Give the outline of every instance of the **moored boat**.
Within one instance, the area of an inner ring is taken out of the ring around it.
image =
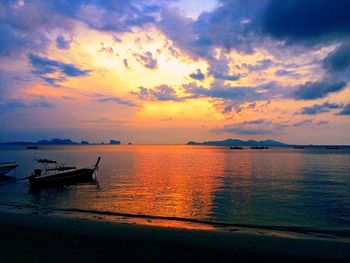
[[[98,167],[101,158],[100,156],[97,160],[96,164],[91,166],[79,169],[72,167],[66,167],[61,165],[54,168],[47,168],[47,163],[57,163],[57,162],[45,159],[36,160],[40,163],[44,164],[46,173],[42,174],[42,169],[35,169],[33,173],[29,178],[30,186],[32,188],[43,188],[56,187],[86,182],[92,181],[94,172],[97,171]]]
[[[237,150],[242,150],[243,148],[244,147],[236,146],[230,146],[230,149]]]
[[[295,149],[304,149],[305,147],[306,146],[302,146],[296,145],[292,147]]]
[[[269,147],[267,146],[252,146],[251,149],[269,149]]]
[[[27,144],[26,149],[35,150],[39,149],[38,148],[38,146],[36,145],[28,145]]]
[[[9,162],[7,163],[0,163],[0,175],[4,175],[17,167],[19,165],[15,162]]]

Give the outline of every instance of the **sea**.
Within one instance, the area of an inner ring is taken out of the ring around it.
[[[253,231],[261,233],[285,234],[295,237],[300,235],[312,237],[350,239],[350,148],[330,149],[323,147],[307,147],[303,149],[297,149],[290,147],[271,147],[267,149],[251,149],[233,150],[223,146],[154,145],[40,145],[38,150],[28,150],[22,145],[0,145],[0,162],[16,162],[20,165],[9,174],[11,178],[0,181],[0,210],[21,213],[68,216],[80,219],[107,220],[131,224],[146,224],[170,227],[226,231]],[[45,158],[59,161],[68,166],[84,167],[93,165],[100,156],[101,160],[94,182],[37,191],[30,191],[28,180],[21,180],[41,165],[34,160]]]

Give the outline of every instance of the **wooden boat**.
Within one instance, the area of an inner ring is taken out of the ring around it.
[[[35,169],[33,173],[29,178],[30,186],[33,189],[41,188],[56,187],[86,182],[92,181],[94,172],[97,171],[98,167],[101,157],[99,157],[95,165],[79,169],[77,169],[74,167],[57,166],[56,168],[49,168],[45,169],[46,174],[41,174],[43,170],[39,169]],[[47,167],[47,163],[57,163],[57,162],[44,159],[39,159],[38,162],[43,164]],[[56,173],[51,174],[55,171]]]
[[[15,162],[9,162],[7,163],[0,163],[0,175],[4,175],[17,167],[19,165]]]

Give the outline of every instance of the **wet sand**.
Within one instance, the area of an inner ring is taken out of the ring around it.
[[[316,239],[297,239],[230,232],[195,230],[112,223],[105,221],[84,220],[54,216],[31,215],[0,212],[0,262],[7,262],[192,262],[196,261],[211,262],[344,262],[350,262],[350,243],[341,241]]]

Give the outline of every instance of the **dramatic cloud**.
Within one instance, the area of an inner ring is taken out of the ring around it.
[[[350,115],[350,104],[348,104],[337,114],[340,115]]]
[[[338,81],[330,82],[332,81],[321,80],[323,81],[311,82],[307,82],[303,85],[298,88],[294,95],[296,100],[311,100],[326,97],[328,94],[341,91],[342,90],[346,87],[346,82],[342,81]]]
[[[139,87],[137,92],[132,92],[131,94],[138,96],[139,98],[143,100],[157,101],[181,101],[184,99],[177,95],[176,90],[171,87],[167,85],[162,85],[156,87],[152,89],[148,89],[143,87]]]
[[[43,1],[34,0],[32,1],[0,1],[0,55],[15,55],[27,50],[34,51],[43,51],[48,47],[51,41],[49,35],[57,29],[68,32],[72,31],[74,27],[74,20],[78,21],[85,24],[89,27],[97,30],[119,32],[130,32],[131,27],[142,26],[155,21],[161,5],[140,0],[120,1],[102,1],[89,0],[63,1],[59,0]],[[56,47],[65,49],[69,48],[68,40],[59,35],[56,39]]]
[[[316,104],[310,107],[304,107],[300,112],[300,114],[309,115],[315,115],[323,113],[328,112],[334,109],[338,109],[342,108],[342,105],[339,104],[326,102],[327,103],[321,104]]]
[[[327,39],[334,39],[338,37],[346,37],[350,32],[350,4],[348,0],[339,0],[335,1],[321,0],[308,1],[292,0],[286,0],[282,1],[278,0],[270,0],[268,3],[266,8],[262,14],[262,27],[265,32],[279,39],[286,39],[293,42],[298,41],[304,42],[307,41],[321,41]]]
[[[189,76],[193,79],[201,81],[205,79],[205,75],[202,73],[200,69],[196,69],[198,70],[194,73],[191,73]]]
[[[224,99],[230,99],[238,101],[241,101],[256,100],[261,98],[261,96],[254,88],[250,87],[241,87],[221,86],[213,88],[210,88],[210,89],[194,85],[186,85],[185,88],[187,93],[191,94],[193,98],[200,97],[206,97]]]
[[[63,107],[50,109],[57,116],[64,116],[70,110],[83,119],[83,114],[90,114],[93,119],[110,114],[109,107],[118,108],[120,104],[123,110],[110,117],[115,118],[138,117],[131,121],[138,127],[152,125],[157,129],[155,121],[173,119],[169,124],[186,129],[204,124],[210,132],[215,122],[220,128],[216,131],[240,134],[277,134],[282,137],[291,129],[290,135],[298,129],[305,130],[329,123],[328,119],[320,121],[316,115],[329,112],[339,115],[349,115],[350,106],[342,104],[349,90],[345,90],[350,80],[350,0],[331,1],[327,0],[227,0],[211,1],[211,7],[191,10],[195,5],[189,5],[183,1],[133,0],[127,1],[67,0],[0,1],[0,103],[1,110],[7,109],[17,113],[23,109],[52,107],[51,101],[44,97],[34,97],[47,92],[42,82],[61,90],[50,91],[50,95],[61,102]],[[314,102],[303,108],[292,101],[320,99],[330,97],[331,102]],[[333,130],[347,128],[348,123],[340,123],[344,118],[339,116],[331,120]],[[179,114],[176,109],[198,109],[201,114]],[[161,111],[155,111],[160,101],[167,101]],[[67,124],[52,123],[48,120],[47,127],[54,127]],[[199,117],[190,124],[186,115]],[[145,115],[153,121],[146,125],[143,119]],[[126,91],[129,95],[119,97],[110,94],[125,94]],[[258,120],[248,121],[252,116]],[[139,87],[132,93],[132,87]],[[89,71],[94,68],[94,75]],[[130,93],[134,95],[129,101]]]
[[[350,42],[346,42],[348,43],[343,44],[338,48],[334,51],[329,54],[328,55],[324,62],[325,68],[332,72],[340,72],[350,68]]]
[[[59,82],[63,81],[67,77],[74,77],[85,76],[89,74],[90,70],[83,70],[72,64],[68,64],[54,60],[48,58],[35,55],[31,53],[28,57],[30,62],[33,67],[32,73],[36,76],[42,79],[46,82],[51,85],[55,85]],[[56,74],[55,77],[50,77],[50,74]]]
[[[158,61],[154,58],[152,53],[148,51],[143,54],[135,54],[137,61],[145,67],[154,70],[152,69],[157,69],[158,65]]]
[[[264,101],[268,101],[272,99],[285,96],[286,90],[278,85],[274,82],[270,82],[265,84],[256,86],[257,87],[241,86],[217,85],[213,84],[211,88],[206,88],[198,86],[194,83],[183,85],[184,91],[190,95],[186,98],[209,98],[217,100],[215,105],[219,112],[228,113],[234,110],[238,112],[242,109],[241,105],[248,102]]]

